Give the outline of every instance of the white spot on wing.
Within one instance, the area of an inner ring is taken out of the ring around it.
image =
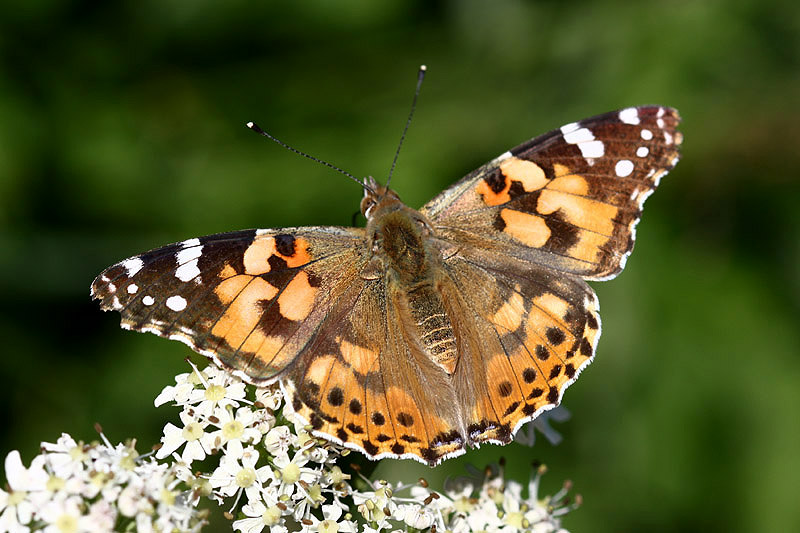
[[[146,306],[150,306],[151,304],[152,306],[155,301],[153,297],[149,295],[147,295],[142,298],[142,303]]]
[[[581,128],[576,130],[564,133],[564,137],[565,141],[571,144],[577,144],[585,142],[594,140],[595,138],[592,133],[588,128]],[[562,130],[563,133],[563,127]]]
[[[638,148],[637,147],[636,155],[639,157],[645,157],[648,155],[649,151],[648,147],[643,146]]]
[[[187,304],[186,300],[183,297],[176,295],[169,297],[166,301],[166,306],[170,309],[176,312],[181,311],[185,309]]]
[[[138,290],[138,285],[134,283],[133,283],[129,285],[128,284],[127,291],[130,294],[135,294]]]
[[[635,108],[627,108],[619,111],[619,118],[622,122],[627,124],[638,125],[640,121],[638,114],[638,110]]]
[[[564,125],[560,128],[561,132],[565,135],[578,129],[579,128],[579,124],[575,122]]]
[[[595,141],[584,142],[577,145],[581,151],[582,155],[590,161],[590,164],[594,164],[591,158],[598,158],[604,156],[604,146],[603,142],[598,140],[593,140]]]
[[[669,132],[665,131],[664,134],[665,142],[668,146],[669,145],[673,144],[673,138],[671,134]]]
[[[645,140],[650,140],[653,138],[653,134],[651,130],[647,129],[642,129],[641,133],[640,134],[642,139]]]
[[[629,175],[633,172],[634,168],[633,164],[630,160],[624,159],[617,162],[615,166],[615,171],[618,177],[625,177]]]
[[[188,282],[201,274],[198,265],[198,260],[202,253],[203,248],[198,239],[192,239],[184,242],[184,248],[179,251],[176,256],[176,261],[179,266],[176,270],[175,275],[178,279],[184,282]]]
[[[122,266],[126,269],[129,277],[132,277],[142,269],[144,265],[143,259],[136,257],[125,260],[122,262]]]

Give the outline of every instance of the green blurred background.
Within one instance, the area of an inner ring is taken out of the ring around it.
[[[118,329],[118,315],[102,313],[88,297],[89,283],[104,266],[150,248],[195,236],[243,228],[319,224],[348,225],[361,197],[358,188],[340,175],[274,146],[243,126],[251,119],[291,144],[357,174],[385,179],[408,109],[419,64],[428,64],[428,77],[392,184],[409,205],[418,207],[460,176],[523,140],[574,120],[631,104],[658,103],[678,107],[684,119],[684,158],[648,204],[628,270],[612,284],[598,284],[604,329],[596,360],[564,398],[574,418],[557,426],[565,441],[555,448],[541,438],[534,448],[486,446],[433,471],[412,463],[382,462],[376,476],[427,476],[435,486],[446,476],[461,474],[466,461],[479,466],[505,455],[512,474],[524,480],[534,457],[550,465],[543,487],[551,492],[569,477],[586,502],[565,524],[572,532],[695,531],[800,531],[800,422],[800,277],[800,9],[795,1],[444,1],[306,0],[302,2],[185,1],[87,2],[15,0],[0,6],[0,331],[2,337],[0,455],[19,448],[27,464],[37,452],[39,440],[54,441],[63,430],[90,441],[97,421],[113,441],[138,436],[141,451],[158,441],[161,428],[176,410],[151,406],[156,393],[187,367],[185,345]]]

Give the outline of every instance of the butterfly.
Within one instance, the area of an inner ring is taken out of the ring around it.
[[[247,382],[260,386],[280,382],[291,410],[310,425],[314,434],[364,453],[368,458],[412,458],[432,466],[484,443],[508,444],[520,426],[560,403],[565,390],[592,360],[601,331],[597,297],[586,281],[615,278],[631,252],[644,201],[679,159],[679,113],[666,106],[645,106],[622,109],[572,123],[521,144],[470,173],[416,211],[405,205],[394,191],[366,177],[361,208],[367,228],[322,226],[246,230],[194,238],[131,257],[106,269],[93,282],[91,292],[103,309],[121,312],[121,327],[179,340]]]

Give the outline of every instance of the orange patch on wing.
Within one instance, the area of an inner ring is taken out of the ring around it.
[[[553,166],[553,171],[555,176],[557,177],[565,175],[570,173],[570,169],[566,166],[558,163],[554,163]]]
[[[522,296],[519,292],[515,291],[511,296],[490,319],[492,323],[508,331],[515,331],[520,325],[525,312],[524,302]]]
[[[613,234],[614,228],[614,218],[618,212],[618,208],[609,204],[559,191],[546,189],[540,194],[536,209],[543,214],[550,214],[560,209],[568,221],[579,228],[609,236]]]
[[[310,262],[312,258],[309,252],[309,244],[307,240],[303,238],[295,238],[295,253],[290,256],[285,256],[279,253],[277,254],[281,257],[285,259],[288,267],[292,268],[304,265]]]
[[[378,355],[376,351],[353,344],[345,340],[340,340],[340,352],[343,358],[352,368],[356,372],[362,375],[366,375],[373,367]]]
[[[516,373],[511,365],[507,356],[504,351],[495,355],[491,356],[486,367],[488,390],[489,397],[496,413],[500,415],[514,402],[522,399],[522,392],[519,386]]]
[[[225,265],[218,275],[218,277],[224,280],[231,278],[237,275],[237,273],[230,263],[226,263]]]
[[[569,302],[566,301],[551,293],[547,293],[535,298],[533,302],[535,306],[548,311],[555,317],[560,319],[564,317],[570,306]]]
[[[500,215],[507,226],[502,230],[518,241],[528,246],[535,247],[541,247],[546,243],[550,236],[551,232],[542,217],[509,209],[502,209]]]
[[[500,192],[495,192],[484,179],[481,179],[475,189],[477,193],[481,195],[485,204],[489,206],[497,206],[506,203],[511,200],[508,193],[510,186],[510,181],[507,177],[505,180],[505,186]]]
[[[513,181],[520,182],[526,192],[530,192],[540,189],[546,185],[548,181],[542,168],[534,162],[513,157],[500,162],[500,170],[506,178],[506,182]]]
[[[311,381],[319,385],[325,382],[336,360],[334,356],[330,355],[326,355],[314,359],[306,372],[306,378]]]
[[[220,283],[215,290],[221,301],[228,304],[228,308],[221,316],[211,331],[213,335],[224,338],[231,347],[237,348],[244,343],[255,329],[263,313],[260,303],[264,300],[270,300],[276,295],[277,289],[267,282],[259,278],[247,278],[238,276]]]
[[[214,291],[217,296],[224,305],[231,303],[241,292],[251,279],[246,276],[234,276],[226,279],[220,283],[215,287]]]
[[[318,289],[310,285],[307,272],[300,271],[289,283],[278,298],[278,303],[281,315],[288,320],[297,321],[307,318],[312,309]]]
[[[607,244],[610,239],[606,236],[596,233],[585,231],[580,231],[578,240],[570,250],[571,255],[590,261],[596,261],[602,252],[601,247]]]
[[[243,261],[246,273],[254,276],[263,274],[268,272],[272,269],[267,259],[276,254],[275,241],[273,237],[263,237],[255,239],[249,247],[245,251],[243,257]]]
[[[547,187],[547,189],[561,191],[567,193],[584,196],[587,195],[589,187],[587,181],[581,176],[572,174],[555,178]]]

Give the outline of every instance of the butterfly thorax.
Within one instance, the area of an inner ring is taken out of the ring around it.
[[[382,198],[367,208],[368,218],[367,232],[371,257],[367,264],[365,279],[383,277],[387,290],[387,297],[394,301],[409,338],[417,339],[419,346],[431,360],[451,375],[455,370],[457,359],[456,342],[452,325],[443,300],[437,273],[443,272],[441,268],[442,253],[431,237],[432,227],[429,221],[420,213],[402,203],[394,192],[384,189]]]

